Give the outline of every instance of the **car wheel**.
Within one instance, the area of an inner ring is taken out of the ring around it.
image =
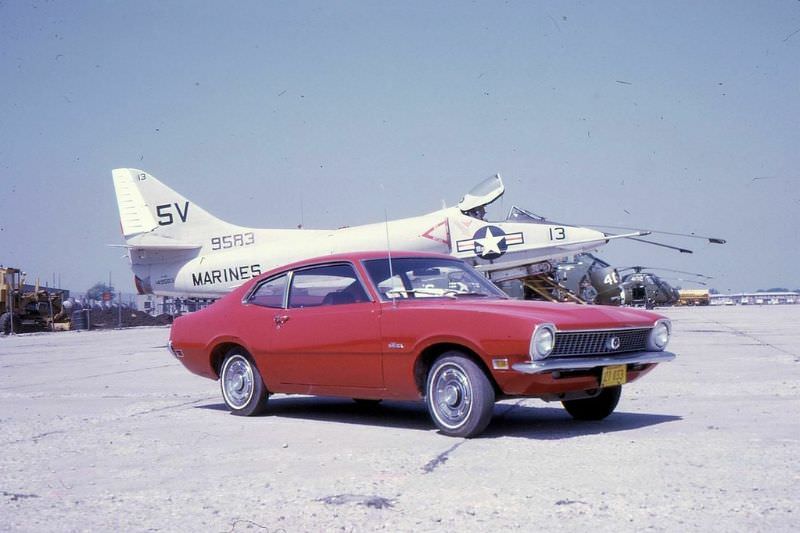
[[[458,352],[447,352],[434,363],[428,375],[426,389],[426,403],[432,419],[441,432],[447,435],[468,438],[476,435],[483,431],[491,420],[495,398],[494,389],[482,369],[468,358]]]
[[[563,401],[562,404],[567,412],[575,419],[580,420],[602,420],[611,414],[617,406],[621,393],[621,386],[614,386],[601,389],[600,395],[590,398]]]
[[[221,391],[225,403],[233,414],[241,416],[250,416],[260,414],[265,410],[268,399],[268,392],[265,386],[257,368],[250,357],[244,350],[234,348],[227,353],[221,367],[220,376]]]

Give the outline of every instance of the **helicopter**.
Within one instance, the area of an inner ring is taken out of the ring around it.
[[[632,270],[632,272],[623,276],[621,286],[625,294],[626,304],[649,309],[658,306],[669,306],[677,304],[680,298],[679,290],[668,283],[665,278],[655,274],[650,270],[657,270],[688,275],[704,279],[714,279],[702,274],[670,269],[649,267],[637,265],[618,270],[622,272]],[[674,278],[680,281],[685,281],[705,285],[705,282],[698,280],[688,280],[680,278]]]
[[[577,254],[570,260],[559,263],[554,267],[555,277],[559,284],[586,302],[602,305],[626,305],[626,294],[621,284],[621,277],[617,269],[605,261],[588,252]]]

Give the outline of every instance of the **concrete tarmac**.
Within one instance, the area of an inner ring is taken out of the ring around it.
[[[670,347],[679,357],[625,388],[616,412],[602,422],[574,422],[559,405],[530,399],[499,402],[486,434],[471,440],[444,437],[434,428],[422,403],[386,402],[371,408],[342,399],[274,395],[268,415],[252,418],[233,417],[224,408],[217,383],[191,374],[166,352],[167,328],[20,335],[0,339],[0,531],[207,531],[212,532],[536,530],[579,531],[797,531],[800,514],[800,305],[662,309],[673,320],[674,334]]]

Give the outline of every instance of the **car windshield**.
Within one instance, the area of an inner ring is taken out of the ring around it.
[[[505,294],[479,273],[461,261],[439,258],[393,258],[390,266],[388,258],[363,261],[364,265],[382,300],[386,301],[395,299],[414,298],[506,298]]]

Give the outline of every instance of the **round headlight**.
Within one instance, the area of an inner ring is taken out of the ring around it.
[[[532,336],[530,346],[530,354],[533,360],[537,360],[546,358],[552,352],[555,341],[555,327],[551,324],[541,324],[536,327]]]
[[[648,349],[657,351],[664,350],[669,341],[671,326],[670,322],[667,320],[662,319],[662,320],[657,321],[650,333],[648,341]]]

